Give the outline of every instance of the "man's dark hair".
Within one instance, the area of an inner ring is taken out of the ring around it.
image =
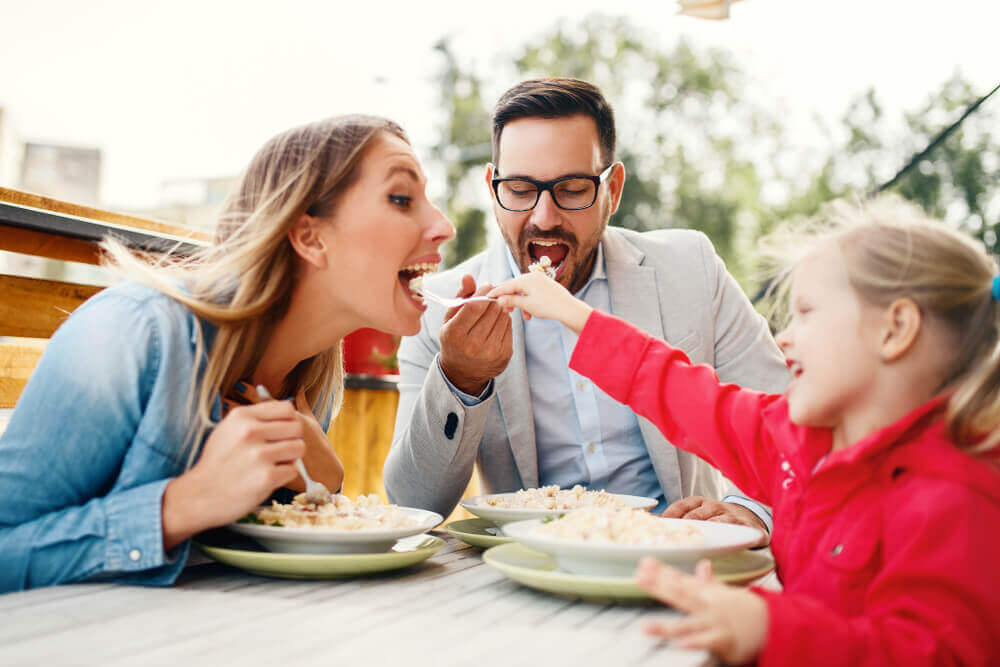
[[[495,106],[492,122],[492,147],[494,164],[499,163],[499,143],[504,126],[513,120],[536,117],[551,119],[583,114],[593,119],[597,128],[602,160],[605,165],[612,164],[615,156],[616,133],[613,110],[598,88],[586,81],[570,78],[546,78],[528,80],[518,84],[504,93]]]

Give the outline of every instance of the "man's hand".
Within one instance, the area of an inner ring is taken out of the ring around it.
[[[742,525],[761,530],[762,538],[754,547],[766,546],[770,540],[770,536],[765,525],[755,514],[743,506],[714,500],[698,496],[693,496],[676,501],[665,509],[661,516],[671,518],[678,518],[715,521]]]
[[[477,396],[484,390],[490,381],[505,369],[512,355],[512,327],[510,317],[496,302],[472,302],[446,311],[440,334],[442,369],[451,383],[466,394]],[[492,285],[482,285],[477,289],[473,278],[467,274],[462,280],[462,286],[456,296],[484,295],[492,289]]]

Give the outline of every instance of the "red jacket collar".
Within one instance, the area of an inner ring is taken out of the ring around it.
[[[948,400],[948,395],[939,395],[919,406],[895,422],[884,427],[868,435],[857,442],[838,451],[831,452],[825,462],[823,467],[844,464],[851,464],[863,459],[886,451],[914,429],[922,429],[932,422]]]

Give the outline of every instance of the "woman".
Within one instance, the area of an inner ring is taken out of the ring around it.
[[[301,456],[313,476],[333,489],[340,488],[344,469],[323,436],[342,396],[341,339],[361,326],[407,335],[418,332],[423,307],[408,291],[408,280],[437,267],[439,245],[454,235],[453,227],[424,195],[425,177],[402,129],[387,119],[347,115],[296,128],[273,138],[256,154],[223,211],[215,245],[189,258],[143,262],[112,241],[105,244],[108,265],[130,280],[102,292],[76,310],[53,337],[23,393],[0,443],[0,592],[82,580],[170,585],[185,563],[192,534],[239,519],[280,487],[303,488],[292,461]],[[246,387],[261,384],[278,400],[235,406]]]

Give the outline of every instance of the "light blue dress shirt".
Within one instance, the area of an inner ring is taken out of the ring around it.
[[[658,503],[654,511],[660,512],[679,498],[665,498],[639,427],[638,419],[631,409],[611,398],[587,378],[569,369],[569,362],[577,341],[577,335],[557,321],[534,318],[524,323],[526,364],[534,421],[540,485],[556,484],[564,488],[579,484],[588,488],[655,498]],[[594,308],[614,314],[606,273],[603,244],[599,244],[591,276],[575,296]],[[763,506],[740,496],[726,496],[724,502],[734,502],[748,508],[764,521],[770,531],[770,515]],[[452,385],[442,371],[442,375],[453,392],[467,405],[474,405],[489,397],[493,389],[492,381],[480,396],[465,394]],[[507,257],[511,277],[521,274],[508,248]]]

